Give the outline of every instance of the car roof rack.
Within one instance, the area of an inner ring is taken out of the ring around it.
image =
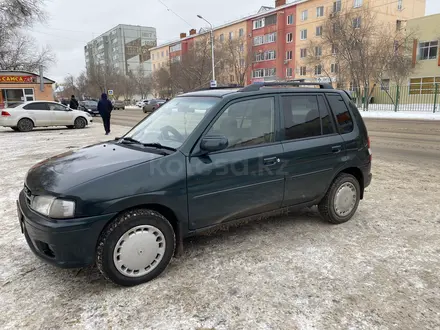
[[[225,86],[209,87],[205,87],[197,89],[192,90],[192,92],[198,91],[211,90],[231,89],[238,88],[244,88],[244,86],[235,84],[230,84],[232,85]]]
[[[240,90],[240,92],[248,92],[259,91],[262,87],[283,86],[293,86],[297,87],[304,86],[318,86],[322,89],[333,89],[333,88],[330,84],[326,83],[312,82],[306,82],[302,79],[301,79],[297,81],[277,82],[260,82],[254,83],[245,87]]]

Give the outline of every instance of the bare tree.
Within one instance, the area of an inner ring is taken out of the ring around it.
[[[171,97],[175,94],[173,90],[172,78],[170,74],[170,69],[168,66],[167,68],[163,67],[153,73],[152,78],[153,84],[153,88],[158,96],[163,98],[167,97]]]
[[[90,97],[90,86],[89,81],[87,75],[85,71],[84,71],[80,73],[80,74],[77,78],[76,77],[75,84],[80,95],[80,97]]]
[[[43,22],[45,18],[45,14],[42,8],[45,0],[0,0],[0,69],[5,70],[23,70],[36,72],[41,64],[45,67],[54,62],[55,58],[54,55],[48,47],[43,47],[39,49],[34,39],[29,36],[22,33],[20,29],[32,26],[35,21]]]
[[[239,37],[237,38],[229,39],[222,44],[221,50],[222,51],[218,50],[220,61],[226,64],[226,66],[232,74],[234,78],[234,83],[237,83],[239,85],[245,85],[247,80],[248,73],[252,66],[253,58],[252,53],[252,49],[246,41],[246,37]]]

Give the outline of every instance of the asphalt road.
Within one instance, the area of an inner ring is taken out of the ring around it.
[[[430,163],[434,162],[440,164],[440,122],[436,121],[425,121],[385,119],[372,119],[366,118],[365,121],[369,132],[373,153],[373,158],[390,161],[416,162]],[[112,116],[112,124],[132,127],[146,116],[141,109],[132,109],[134,110],[113,111]]]

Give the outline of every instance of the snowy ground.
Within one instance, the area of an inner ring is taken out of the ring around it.
[[[186,241],[184,256],[174,260],[163,275],[150,283],[132,288],[120,288],[106,282],[95,269],[63,270],[44,264],[33,256],[20,232],[16,216],[15,201],[28,168],[40,160],[68,149],[106,140],[100,124],[84,130],[46,129],[23,134],[0,128],[0,170],[2,174],[0,191],[0,329],[7,329],[193,329],[210,328],[217,329],[435,329],[440,327],[440,287],[438,283],[440,268],[440,171],[436,166],[419,161],[413,163],[387,162],[374,158],[374,178],[355,217],[346,224],[335,226],[322,222],[314,209],[275,219],[252,223],[208,236],[203,236]],[[113,126],[112,137],[122,134],[128,128]]]
[[[431,112],[415,111],[397,111],[399,112],[389,111],[375,110],[369,109],[369,111],[364,111],[360,110],[362,117],[367,118],[375,118],[398,119],[421,120],[440,120],[440,111],[435,113]]]

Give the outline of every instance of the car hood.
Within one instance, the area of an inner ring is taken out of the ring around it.
[[[81,149],[77,151],[70,151],[50,158],[36,164],[29,171],[26,177],[25,183],[32,193],[37,194],[48,192],[55,194],[63,194],[70,189],[76,186],[120,170],[161,157],[160,155],[134,149],[111,142],[109,143],[102,143]]]

